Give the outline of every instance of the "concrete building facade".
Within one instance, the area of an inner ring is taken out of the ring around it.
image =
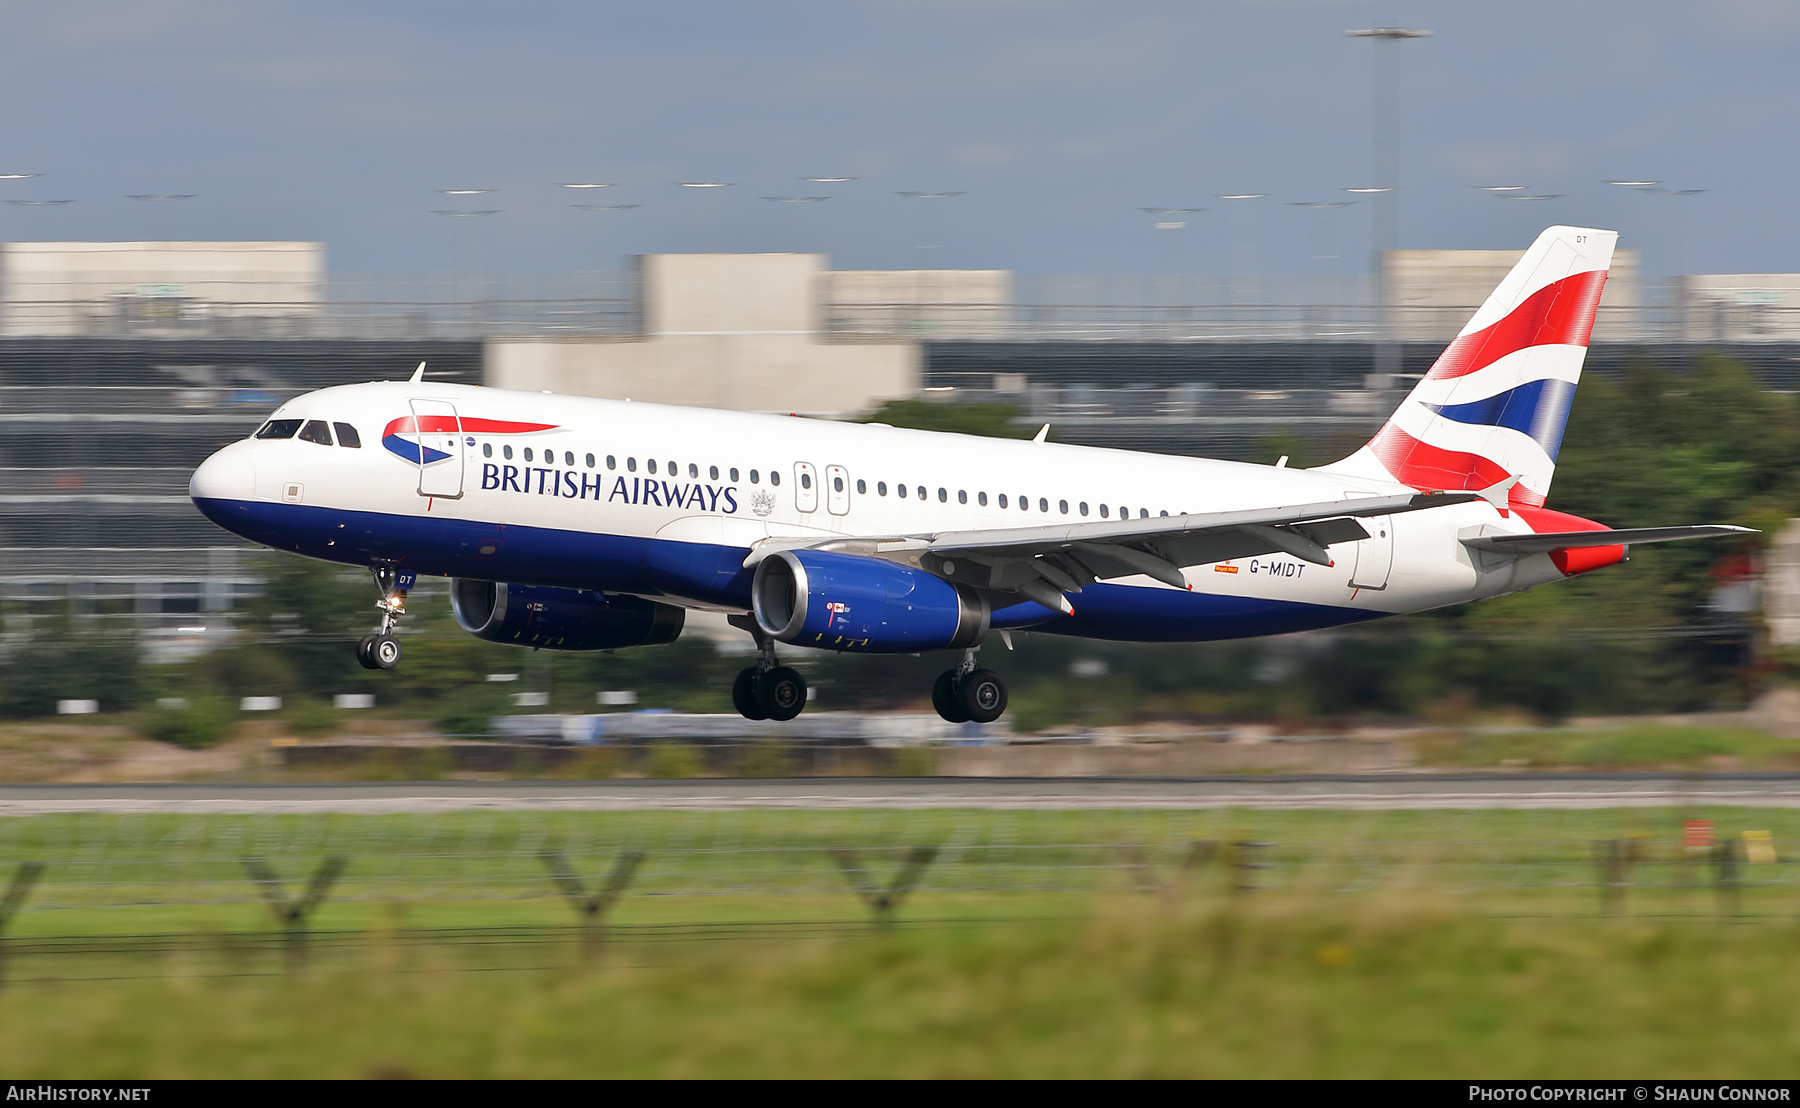
[[[493,386],[726,409],[842,414],[867,411],[886,399],[908,396],[919,388],[920,350],[916,340],[882,335],[865,341],[834,341],[824,325],[820,288],[827,271],[826,257],[818,254],[646,255],[638,259],[642,305],[641,333],[632,335],[491,338],[486,349],[487,379]]]

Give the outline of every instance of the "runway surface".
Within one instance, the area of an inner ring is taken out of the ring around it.
[[[598,810],[789,808],[1062,808],[1581,809],[1708,806],[1800,807],[1800,774],[1478,774],[1272,775],[1190,778],[942,778],[534,782],[526,781],[321,784],[132,784],[0,785],[0,815],[145,812],[270,814],[320,812],[377,814],[477,810]]]

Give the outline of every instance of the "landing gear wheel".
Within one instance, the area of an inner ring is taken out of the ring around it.
[[[807,700],[807,687],[804,678],[795,670],[790,667],[779,667],[762,674],[756,684],[756,688],[759,704],[769,718],[780,721],[790,720],[799,715],[804,708]]]
[[[397,638],[389,633],[370,636],[368,654],[374,664],[371,668],[391,670],[397,666],[402,654],[401,644]]]
[[[1006,707],[1008,698],[1007,689],[996,673],[984,669],[977,669],[964,675],[956,685],[956,700],[968,719],[983,724],[994,722],[1002,715]]]
[[[731,696],[734,708],[746,719],[759,720],[768,718],[768,714],[762,707],[756,694],[757,676],[757,667],[751,666],[740,671],[733,683]]]
[[[957,695],[956,683],[957,671],[948,669],[935,680],[932,690],[933,707],[942,718],[951,723],[961,723],[968,722],[970,717]]]
[[[359,663],[363,668],[373,670],[379,667],[372,655],[371,648],[376,635],[371,634],[362,638],[357,647],[357,658]]]

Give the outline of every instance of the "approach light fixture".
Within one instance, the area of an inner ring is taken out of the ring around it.
[[[434,210],[433,214],[450,217],[479,217],[499,214],[501,210]]]
[[[68,199],[58,200],[22,200],[16,199],[6,201],[10,204],[18,206],[57,206],[64,205],[74,202]]]
[[[576,204],[570,206],[579,210],[592,211],[620,211],[633,209],[642,206],[638,204],[621,204],[609,205],[587,204]]]
[[[944,199],[963,195],[964,191],[934,192],[908,191],[899,191],[897,195],[917,199]]]
[[[1233,194],[1215,194],[1219,199],[1228,200],[1245,200],[1250,199],[1263,198],[1269,195],[1265,193],[1235,193]]]
[[[801,178],[802,181],[808,183],[848,183],[859,179],[858,177],[846,176],[815,176]]]
[[[826,201],[830,197],[822,196],[792,197],[782,196],[766,196],[761,199],[772,202],[786,204],[800,204]]]
[[[1204,208],[1173,208],[1141,207],[1137,210],[1145,213],[1159,216],[1192,214],[1204,211]]]
[[[132,194],[127,197],[138,201],[153,202],[168,202],[181,201],[196,198],[198,194],[180,194],[162,195]]]
[[[1479,190],[1493,193],[1505,193],[1522,191],[1529,186],[1523,185],[1492,185],[1488,186],[1471,186]]]
[[[679,187],[695,189],[714,189],[726,187],[730,187],[733,183],[729,182],[680,182]]]
[[[440,189],[433,190],[445,195],[456,196],[482,195],[497,191],[496,189]]]
[[[597,189],[611,187],[615,187],[617,183],[605,182],[575,182],[571,183],[565,182],[560,187],[579,189]]]
[[[1610,179],[1603,182],[1615,186],[1637,188],[1644,188],[1661,184],[1656,180],[1646,180]]]
[[[7,174],[0,174],[0,180],[16,180],[33,178],[41,175],[34,173],[9,173]]]
[[[1399,27],[1376,27],[1367,29],[1347,30],[1343,33],[1346,37],[1361,38],[1381,38],[1395,40],[1429,37],[1433,34],[1428,30]]]

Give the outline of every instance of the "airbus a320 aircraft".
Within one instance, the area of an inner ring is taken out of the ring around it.
[[[736,676],[732,700],[745,717],[792,719],[807,703],[803,676],[776,660],[777,644],[863,653],[963,652],[931,690],[936,710],[950,721],[994,721],[1007,707],[1005,683],[975,660],[984,641],[1019,630],[1117,640],[1192,642],[1324,628],[1502,595],[1619,563],[1630,544],[1747,532],[1722,525],[1614,529],[1544,507],[1617,233],[1555,226],[1544,231],[1368,445],[1342,461],[1309,470],[1061,445],[811,420],[438,384],[422,379],[329,388],[293,398],[248,438],[222,448],[193,473],[191,498],[219,526],[265,546],[373,570],[382,625],[358,647],[364,666],[391,670],[402,651],[394,630],[418,574],[450,577],[454,614],[464,630],[489,641],[560,650],[612,649],[674,641],[689,609],[716,610],[755,639],[761,658]]]

